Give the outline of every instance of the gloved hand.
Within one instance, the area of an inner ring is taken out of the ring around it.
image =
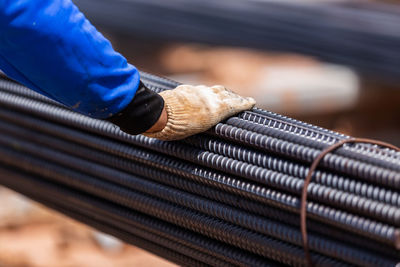
[[[143,133],[146,136],[163,140],[178,140],[207,130],[221,121],[244,110],[251,109],[255,104],[255,100],[249,97],[245,98],[238,95],[222,86],[217,85],[212,87],[202,86],[181,85],[174,89],[165,91],[160,93],[164,100],[167,113],[167,122],[163,130],[152,133]]]

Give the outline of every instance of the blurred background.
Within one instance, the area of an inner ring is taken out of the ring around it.
[[[243,95],[255,97],[259,107],[353,136],[375,138],[400,146],[400,5],[398,1],[292,0],[276,1],[254,0],[76,0],[74,1],[90,20],[130,62],[141,70],[173,79],[183,83],[215,85],[221,84]],[[6,189],[0,190],[0,266],[174,266],[168,262],[100,233],[40,206]]]

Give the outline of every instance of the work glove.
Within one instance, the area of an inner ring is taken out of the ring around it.
[[[224,87],[219,85],[210,87],[202,86],[180,85],[174,89],[161,92],[160,94],[164,100],[168,119],[165,128],[159,132],[149,133],[143,133],[146,136],[163,140],[178,140],[207,130],[219,122],[244,110],[251,109],[256,103],[254,99],[249,97],[242,97],[229,90]]]

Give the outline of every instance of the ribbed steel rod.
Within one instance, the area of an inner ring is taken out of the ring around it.
[[[144,168],[142,163],[115,157],[95,150],[46,135],[45,135],[10,124],[0,122],[0,141],[4,141],[3,144],[11,144],[11,142],[23,142],[22,150],[25,150],[30,147],[40,145],[40,149],[30,149],[29,152],[43,157],[49,155],[41,153],[45,146],[70,154],[75,157],[79,157],[111,167],[134,174],[144,176],[160,183],[176,187],[182,190],[186,191],[210,198],[260,215],[276,217],[283,221],[295,221],[296,216],[289,216],[281,211],[261,204],[256,202],[241,198],[223,191],[205,185],[199,184],[164,171],[159,170],[150,165],[149,168]],[[71,163],[76,161],[71,156],[69,161],[60,160],[72,168],[78,167]],[[35,143],[29,143],[25,140],[33,141]],[[16,137],[23,138],[17,141]],[[58,158],[51,157],[50,160]]]
[[[302,125],[295,125],[290,122],[285,122],[281,120],[274,119],[273,117],[264,115],[258,115],[254,112],[247,111],[237,115],[242,119],[285,131],[289,133],[294,133],[296,138],[300,138],[300,142],[302,141],[301,136],[311,137],[303,141],[308,144],[312,141],[311,145],[315,148],[323,149],[326,144],[332,144],[333,141],[341,140],[340,139],[325,135],[317,131],[312,127],[305,127]],[[372,146],[366,147],[362,144],[357,144],[358,149],[346,146],[342,150],[343,154],[339,149],[339,154],[349,155],[355,158],[366,160],[375,164],[380,163],[381,167],[394,162],[398,164],[391,164],[390,166],[397,168],[400,161],[400,153],[397,158],[391,154],[387,155],[388,151],[383,151],[383,149],[372,148]],[[11,81],[0,80],[0,88],[5,91],[34,99],[57,106],[63,107],[63,105]],[[156,76],[145,73],[141,73],[142,80],[155,91],[160,91],[173,88],[178,84],[172,82],[172,86],[166,78],[157,78]],[[369,157],[365,157],[365,153],[379,160],[382,156],[387,161],[378,162],[374,161]],[[254,126],[258,126],[255,123]],[[389,151],[396,153],[391,150]]]
[[[15,82],[2,79],[0,79],[0,90],[10,93],[36,100],[46,103],[61,107],[65,107],[60,103],[55,101],[47,97],[27,88],[22,85]]]
[[[104,232],[109,233],[129,243],[143,248],[172,261],[185,266],[211,266],[196,260],[186,255],[199,255],[200,253],[194,250],[189,250],[180,245],[165,239],[152,235],[151,240],[141,238],[147,234],[143,230],[139,231],[135,231],[136,229],[130,227],[129,231],[122,231],[114,225],[110,225],[109,228],[115,230],[111,232],[95,226],[89,223],[89,225],[93,226]],[[52,197],[51,192],[44,190],[35,190],[36,186],[46,186],[36,179],[32,181],[32,176],[26,181],[24,181],[24,176],[11,170],[7,170],[2,167],[0,173],[1,174],[0,179],[8,187],[46,205],[51,208],[58,210],[60,206],[65,207],[61,210],[63,214],[71,215],[67,211],[71,211],[71,205],[59,198]],[[93,222],[101,223],[95,219],[97,216],[90,217],[86,215],[81,215]],[[80,217],[70,216],[81,222],[88,223]],[[61,194],[59,195],[66,198],[64,199],[71,199],[71,195],[66,195]],[[11,178],[16,178],[16,182],[10,179],[3,179],[4,176]],[[139,236],[132,234],[132,231],[140,234]],[[186,254],[182,254],[176,251],[186,252]],[[154,251],[152,248],[153,246],[158,249]],[[147,244],[152,246],[143,246],[143,244]],[[53,189],[58,189],[55,187],[50,187]],[[159,244],[164,242],[164,246]],[[77,197],[76,193],[73,197]],[[149,234],[145,237],[149,238]],[[209,258],[210,262],[213,259]],[[163,251],[168,254],[162,253]],[[115,234],[119,232],[121,234]]]
[[[270,111],[264,110],[257,108],[253,108],[253,109],[248,116],[244,115],[243,118],[248,120],[253,121],[267,125],[271,125],[277,126],[281,129],[290,129],[292,132],[296,129],[310,132],[314,135],[319,136],[325,140],[339,140],[349,138],[349,136],[336,132],[317,126],[275,113]],[[353,147],[356,148],[362,152],[368,151],[375,154],[384,156],[395,159],[400,159],[400,153],[394,150],[387,148],[383,148],[379,147],[369,144],[354,144]],[[272,123],[265,123],[269,120],[272,120]],[[262,121],[257,117],[263,117]]]
[[[309,144],[311,141],[313,147],[323,149],[326,144],[330,144],[337,139],[327,136],[315,131],[310,127],[296,126],[292,124],[288,124],[278,120],[271,119],[270,116],[260,115],[256,115],[256,113],[247,111],[239,114],[239,117],[245,120],[252,122],[260,123],[266,126],[286,131],[286,132],[296,134],[295,137],[300,139],[304,144]],[[352,156],[352,158],[368,160],[367,162],[376,164],[377,163],[381,166],[389,166],[397,168],[399,165],[400,157],[387,157],[387,152],[369,147],[364,147],[363,145],[357,144],[358,148],[353,149],[347,146],[338,151],[339,154]],[[0,80],[0,89],[8,92],[44,102],[50,104],[61,107],[63,107],[63,105],[11,81]],[[142,72],[142,78],[146,84],[156,91],[161,91],[166,89],[165,87],[169,85],[166,81],[168,79],[158,78],[161,82],[155,82],[156,79],[154,75],[150,75]],[[173,87],[168,87],[167,89],[171,89],[175,87],[177,83],[173,83]],[[301,136],[305,136],[309,138],[302,141]],[[367,153],[374,158],[372,158],[360,153]],[[377,161],[376,159],[380,160],[383,156],[386,161]],[[277,133],[281,136],[282,132]],[[150,76],[150,79],[145,78]],[[158,86],[165,86],[163,88]],[[156,85],[153,86],[154,82]]]
[[[36,178],[34,180],[30,174],[28,179],[26,174],[22,174],[13,170],[7,169],[2,166],[0,172],[0,180],[8,187],[46,205],[51,208],[56,208],[57,205],[53,204],[58,202],[66,204],[65,199],[70,199],[71,196],[61,194],[59,195],[66,198],[64,199],[49,198],[47,194],[51,195],[51,192],[44,190],[42,192],[40,187],[45,186],[43,182],[39,182]],[[169,242],[167,247],[161,246],[158,239],[150,241],[136,236],[129,232],[124,232],[124,235],[114,234],[118,231],[113,232],[111,234],[129,243],[143,248],[160,256],[185,266],[192,266],[188,264],[194,264],[193,266],[209,266],[183,254],[178,253],[175,249],[179,250],[179,246],[177,244]],[[143,246],[143,244],[152,244],[152,246]],[[113,225],[110,229],[118,230]],[[153,250],[152,247],[158,248],[162,250]],[[109,233],[109,231],[101,229],[100,230]],[[57,187],[50,187],[53,189],[57,189]],[[159,253],[163,251],[168,253]],[[77,220],[81,221],[83,220],[79,219]],[[74,195],[75,198],[77,195]]]
[[[238,117],[232,117],[227,120],[227,124],[244,128],[245,129],[281,139],[321,150],[342,139],[332,138],[307,128],[298,126],[286,125],[282,126],[280,122],[264,116],[256,114],[250,111],[246,111],[238,114]],[[364,146],[355,147],[347,145],[335,150],[336,154],[355,159],[365,162],[383,167],[393,168],[394,169],[399,170],[400,158],[395,158],[392,154],[387,155],[384,153],[377,153],[380,149],[369,150]],[[249,121],[253,122],[250,125]]]
[[[16,83],[10,81],[0,80],[0,89],[10,93],[15,94],[37,100],[46,103],[61,107],[65,107],[63,105],[52,100],[46,97],[24,87]],[[254,117],[254,113],[250,112],[245,112],[240,114],[239,113],[239,117],[244,119],[248,117],[250,118]],[[271,121],[267,124],[262,124],[271,127],[275,127],[276,121],[272,123]],[[289,125],[289,129],[296,133],[300,132],[292,129],[296,126]],[[317,134],[308,134],[314,139],[316,139],[316,135],[318,136],[318,132]],[[376,157],[378,154],[370,152],[369,154]],[[329,139],[330,142],[324,142],[328,144],[335,139]],[[307,132],[310,132],[310,129],[302,129]],[[359,152],[364,152],[369,150],[364,149]],[[326,140],[321,137],[320,140],[322,141]],[[280,130],[283,127],[279,127]],[[259,120],[256,121],[259,123]]]
[[[296,158],[301,161],[310,163],[321,151],[286,141],[243,129],[233,126],[220,123],[216,125],[215,129],[218,135],[230,141],[252,146],[252,147],[292,158]],[[321,165],[339,173],[357,177],[362,180],[376,184],[386,186],[397,190],[400,189],[400,172],[375,166],[362,162],[334,154],[328,154],[321,163]]]
[[[181,191],[144,180],[138,177],[131,176],[100,165],[87,162],[52,151],[47,150],[40,154],[47,154],[45,159],[65,165],[63,162],[72,162],[68,165],[76,166],[76,169],[112,182],[117,183],[141,192],[156,196],[180,205],[185,206],[204,213],[264,234],[298,245],[302,244],[299,231],[281,224],[279,226],[276,222],[242,212],[239,210],[199,197],[191,195]],[[361,265],[377,261],[370,257],[371,252],[366,253],[342,244],[324,240],[320,237],[310,234],[310,247],[316,251],[332,257],[337,257],[348,262]],[[8,139],[10,147],[19,147],[17,151],[32,153],[33,150],[41,149],[38,147],[29,148],[29,144],[25,143],[18,143],[16,140]],[[61,168],[57,171],[63,173]]]
[[[141,164],[137,164],[131,161],[126,161],[122,159],[116,159],[106,154],[80,146],[75,145],[61,140],[56,140],[50,136],[38,135],[32,131],[28,131],[11,125],[4,126],[0,121],[0,140],[4,141],[3,144],[15,146],[19,147],[21,151],[25,151],[48,160],[56,162],[74,169],[100,176],[107,175],[111,177],[121,176],[121,174],[108,171],[100,171],[103,167],[98,165],[94,166],[88,162],[84,163],[76,158],[82,157],[88,160],[95,161],[108,166],[146,177],[159,183],[168,185],[233,206],[248,211],[296,226],[299,226],[297,216],[286,213],[278,209],[276,209],[243,199],[239,200],[236,196],[201,185],[193,183],[184,179],[180,179],[173,175],[150,168],[146,168]],[[359,246],[368,248],[381,253],[390,255],[390,248],[375,244],[335,230],[331,228],[327,228],[315,222],[311,222],[310,227],[312,231],[320,234],[327,235],[332,238],[349,243],[354,243]],[[135,188],[135,184],[128,178],[124,180],[118,180],[120,184],[126,186]],[[66,152],[74,157],[67,156],[47,149],[44,147],[51,147]],[[32,140],[39,143],[38,145],[15,139],[16,135],[26,140]],[[11,133],[11,136],[5,136]]]
[[[176,204],[185,205],[184,203],[198,203],[190,206],[193,209],[204,212],[209,215],[218,217],[244,227],[250,228],[258,232],[272,235],[279,239],[300,244],[301,239],[298,232],[291,230],[283,225],[278,225],[273,222],[268,220],[263,223],[259,219],[254,216],[249,216],[222,206],[217,203],[208,203],[206,199],[194,198],[185,193],[174,190],[163,188],[154,184],[146,187],[146,182],[130,177],[132,183],[136,185],[136,190],[142,191],[151,195],[157,194],[156,196],[166,200],[169,200]],[[391,264],[390,261],[385,260],[371,254],[371,252],[366,253],[356,249],[344,246],[314,237],[310,236],[312,246],[317,252],[321,250],[339,259],[345,260],[351,263],[363,265],[369,263],[379,265]],[[58,173],[64,173],[67,171],[60,168],[53,168]],[[48,171],[50,166],[42,162],[42,167]],[[117,183],[118,177],[114,176],[108,176],[113,178]],[[273,232],[278,231],[276,236]],[[73,175],[75,178],[79,175]],[[31,171],[36,172],[32,168]],[[31,165],[30,167],[35,168]]]
[[[0,102],[6,105],[32,112],[45,117],[49,119],[60,120],[72,126],[78,126],[82,128],[115,137],[122,140],[129,141],[134,137],[121,132],[111,124],[98,120],[94,120],[56,106],[51,106],[47,104],[33,101],[28,99],[5,93],[0,93]],[[218,124],[215,129],[223,137],[241,141],[245,143],[271,151],[295,157],[300,157],[300,159],[311,162],[319,152],[317,150],[263,135],[227,125]],[[338,170],[354,175],[360,176],[367,180],[375,183],[379,183],[399,189],[400,187],[400,172],[369,166],[371,165],[354,160],[345,159],[341,156],[333,154],[329,154],[324,159],[323,163],[333,169]]]
[[[221,140],[213,139],[203,135],[197,135],[197,136],[185,139],[184,142],[202,149],[240,161],[249,163],[261,167],[304,179],[305,178],[309,168],[302,164],[279,158],[261,152],[257,150],[247,148],[225,142]],[[396,206],[400,206],[400,194],[396,192],[349,178],[323,171],[316,171],[313,175],[313,180],[315,183],[323,185],[343,191],[355,194]]]
[[[338,141],[344,138],[350,138],[348,136],[329,130],[284,116],[273,112],[255,108],[251,111],[246,111],[238,115],[241,118],[252,122],[256,122],[271,127],[275,127],[292,132],[301,133],[301,135],[310,136],[323,140],[332,142],[334,140]],[[400,160],[400,153],[391,149],[381,148],[368,144],[355,144],[351,147],[345,146],[344,149],[353,149],[362,153],[368,152],[372,155],[377,155],[399,160]],[[149,85],[158,92],[167,89],[172,89],[179,85],[177,82],[161,77],[156,76],[145,72],[141,72],[141,78],[144,82],[144,83]]]
[[[251,123],[247,120],[242,119],[243,115],[239,113],[239,117],[232,117],[227,120],[226,124],[268,136],[277,138],[307,147],[322,150],[338,140],[324,140],[320,137],[312,136],[308,136],[298,132],[293,128],[293,132],[272,127],[268,125],[257,123]],[[391,158],[388,159],[370,152],[368,151],[362,151],[365,153],[360,153],[349,146],[346,146],[335,151],[335,154],[365,162],[382,167],[399,170],[400,159],[395,160]]]
[[[166,142],[141,136],[131,136],[122,132],[112,124],[80,115],[7,79],[0,79],[0,162],[12,167],[10,171],[25,176],[26,184],[31,184],[30,193],[47,202],[72,214],[77,214],[96,223],[114,227],[116,231],[123,232],[160,245],[174,251],[175,255],[188,254],[187,260],[197,264],[248,266],[264,258],[286,264],[300,266],[305,264],[302,238],[299,229],[300,196],[309,164],[327,146],[349,137],[263,110],[245,111],[218,124],[207,132],[178,142]],[[382,266],[394,266],[400,262],[400,195],[400,154],[374,145],[360,144],[346,147],[328,155],[308,188],[308,202],[306,208],[310,229],[308,237],[313,260],[318,266],[346,264]],[[174,88],[178,83],[142,72],[142,80],[155,91]],[[58,190],[52,191],[45,185],[55,186]],[[15,188],[18,181],[9,181]],[[75,199],[64,203],[62,199]]]
[[[159,152],[168,152],[166,154],[190,161],[197,164],[221,171],[260,183],[261,184],[292,193],[300,194],[303,184],[303,180],[298,178],[285,175],[281,173],[272,171],[253,165],[228,158],[203,150],[199,150],[180,144],[168,142],[164,142],[142,136],[136,136],[129,141],[142,147],[144,143],[146,148],[151,148]],[[347,193],[321,185],[310,183],[308,194],[311,199],[317,200],[338,207],[352,211],[377,219],[399,226],[400,224],[400,209],[396,206],[384,204],[380,202],[361,197],[356,197],[356,195]]]
[[[278,260],[288,264],[304,261],[304,255],[302,249],[276,240],[252,231],[233,225],[185,208],[139,193],[136,191],[117,186],[114,184],[100,180],[63,168],[61,173],[55,169],[62,170],[59,168],[51,167],[45,162],[38,162],[32,158],[22,160],[22,154],[12,156],[13,152],[9,151],[6,158],[2,157],[1,162],[15,166],[23,170],[38,174],[52,181],[83,191],[143,213],[154,216],[166,221],[227,243],[271,259]],[[325,257],[315,254],[314,257],[316,262],[325,261]],[[10,158],[17,158],[18,164]],[[241,238],[246,235],[246,239]],[[0,150],[4,153],[4,149]]]
[[[239,114],[239,118],[252,122],[255,122],[267,126],[299,134],[299,137],[304,136],[312,137],[312,141],[316,139],[322,142],[322,144],[316,143],[313,145],[317,147],[325,143],[330,144],[335,140],[339,140],[343,138],[348,138],[343,135],[312,125],[305,123],[274,113],[254,108],[253,111],[247,111]],[[15,93],[20,95],[48,103],[59,106],[63,106],[63,105],[24,87],[14,82],[6,80],[0,80],[0,87],[1,89],[11,93]],[[141,77],[144,83],[156,91],[162,91],[167,89],[171,89],[180,84],[164,78],[155,76],[147,73],[141,72]],[[400,153],[395,151],[382,148],[378,149],[372,145],[366,144],[357,144],[354,146],[358,147],[359,152],[368,153],[373,156],[387,156],[392,157],[392,160],[400,160]],[[353,149],[350,147],[344,147],[344,149]],[[357,156],[362,156],[362,154],[358,154]]]
[[[81,132],[77,132],[69,128],[64,127],[33,119],[33,118],[24,120],[21,115],[14,122],[21,123],[40,131],[46,131],[50,134],[56,134],[65,139],[74,142],[79,142],[84,145],[88,145],[105,152],[120,156],[159,168],[182,176],[204,184],[208,184],[229,192],[233,192],[241,195],[279,208],[283,208],[291,211],[298,212],[299,206],[299,199],[267,188],[256,185],[249,185],[233,177],[228,177],[223,174],[217,174],[213,171],[196,167],[195,165],[185,164],[174,159],[153,154],[147,151],[142,151],[130,146]],[[309,202],[308,207],[309,217],[364,235],[391,244],[397,240],[398,230],[392,227],[360,217],[314,203]],[[10,115],[15,117],[15,113],[8,112]],[[1,114],[7,113],[2,111]]]
[[[89,217],[97,217],[106,219],[109,224],[116,224],[118,221],[118,227],[128,232],[133,228],[139,228],[170,240],[192,248],[220,259],[241,266],[270,266],[275,264],[263,258],[229,246],[223,243],[208,239],[202,236],[161,221],[155,218],[141,214],[103,200],[94,198],[79,192],[53,184],[38,177],[33,177],[10,171],[5,171],[0,167],[0,174],[6,174],[16,179],[4,181],[8,186],[12,186],[16,191],[21,191],[21,188],[27,192],[33,193],[50,198],[57,203],[68,205],[70,207],[76,207],[88,214],[93,214]],[[70,199],[65,203],[64,199]]]
[[[124,231],[115,228],[115,226],[106,224],[102,222],[89,217],[83,213],[72,212],[70,209],[60,207],[52,203],[52,200],[49,201],[39,196],[36,199],[32,197],[35,200],[42,203],[42,204],[85,224],[90,226],[102,232],[104,232],[118,238],[123,241],[132,244],[155,254],[172,262],[174,262],[181,266],[192,267],[201,267],[218,266],[222,262],[217,260],[212,265],[212,257],[207,257],[210,265],[187,256],[188,254],[193,253],[193,255],[200,255],[200,253],[194,250],[183,249],[174,242],[170,242],[168,247],[158,245],[158,243],[162,242],[160,238],[155,239],[153,242],[134,235],[129,232]],[[182,250],[183,254],[179,253],[172,249],[172,247]],[[221,264],[221,266],[236,266],[231,264]],[[146,234],[146,232],[142,231],[142,236]]]
[[[4,92],[0,92],[0,102],[4,105],[38,115],[52,120],[59,121],[71,126],[78,127],[125,141],[130,141],[133,137],[122,132],[112,124],[99,120],[95,120],[60,107],[55,106],[10,94]],[[319,150],[314,149],[282,140],[270,137],[228,125],[219,123],[215,128],[217,134],[224,138],[237,141],[273,152],[294,158],[310,162],[318,155]],[[395,171],[378,167],[373,167],[365,163],[355,160],[349,159],[333,154],[328,154],[322,162],[322,165],[347,174],[357,176],[371,182],[381,184],[395,188],[400,190],[400,172]]]

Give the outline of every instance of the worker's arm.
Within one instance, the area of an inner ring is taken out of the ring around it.
[[[145,132],[158,132],[157,138],[163,138],[166,133],[165,125],[171,125],[176,109],[180,103],[169,104],[164,102],[165,98],[147,89],[140,81],[139,73],[135,67],[129,64],[123,56],[114,51],[109,41],[104,38],[90,23],[70,0],[0,0],[0,68],[9,76],[36,91],[62,103],[78,112],[95,118],[106,119],[117,125],[127,133],[134,134]],[[187,128],[184,133],[180,132],[172,133],[168,131],[168,139],[177,139],[196,132]],[[217,99],[220,94],[211,90],[209,95],[200,95],[214,103],[214,110],[218,110],[216,102],[208,99]],[[196,125],[197,132],[207,128]],[[181,112],[189,113],[194,111],[189,109]],[[193,86],[192,94],[196,96],[196,91]],[[232,109],[239,110],[244,108],[238,106]],[[193,101],[192,96],[185,101]],[[190,114],[192,119],[197,114]],[[180,121],[181,126],[186,123]]]

